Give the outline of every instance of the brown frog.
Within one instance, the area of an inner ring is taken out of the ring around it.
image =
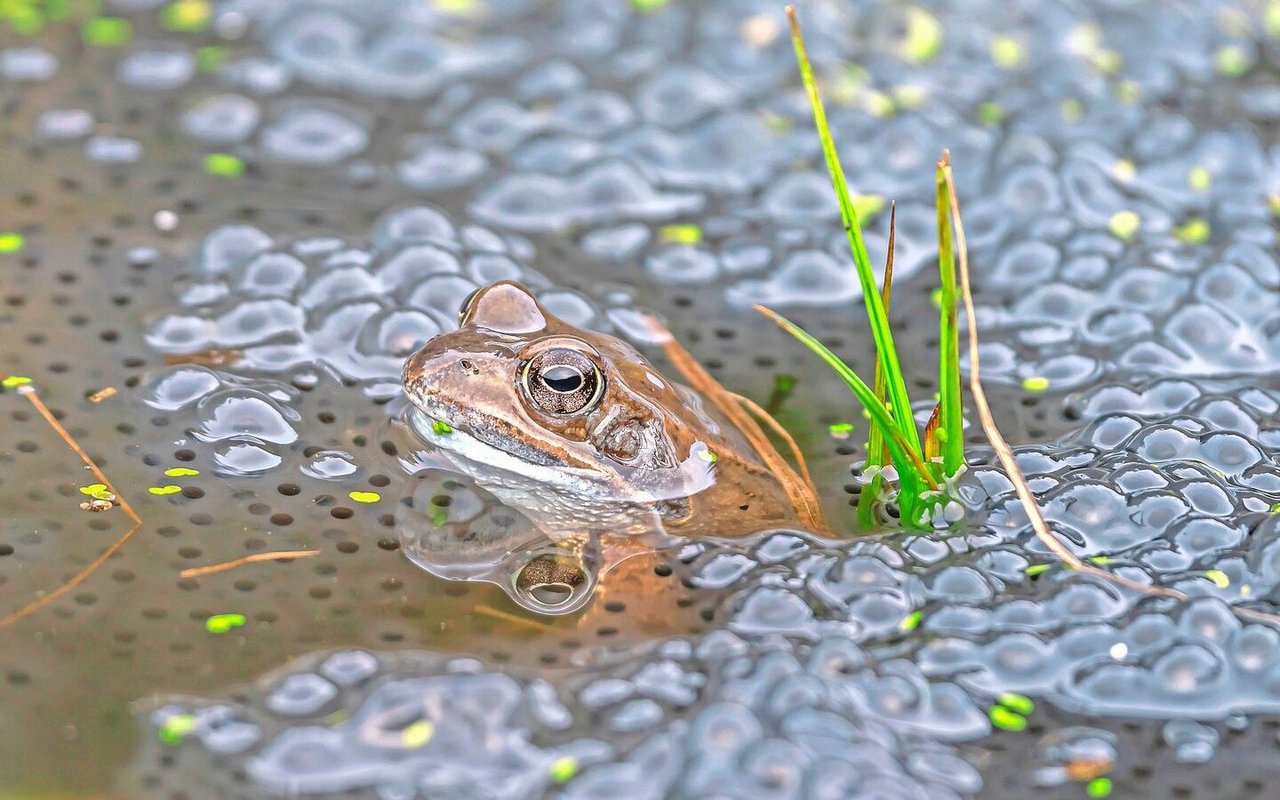
[[[583,330],[550,314],[522,284],[502,281],[477,291],[462,308],[459,329],[434,338],[406,361],[402,382],[414,409],[411,425],[445,463],[526,516],[541,537],[538,544],[522,543],[515,556],[521,561],[505,588],[523,606],[547,614],[566,613],[584,606],[601,575],[634,555],[648,553],[671,537],[738,536],[781,527],[823,528],[815,494],[801,463],[799,474],[774,450],[759,423],[776,426],[757,406],[722,389],[655,321],[650,322],[672,361],[702,393],[665,379],[635,348],[614,336]]]

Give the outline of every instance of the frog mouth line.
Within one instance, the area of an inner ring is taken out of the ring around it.
[[[432,398],[419,398],[412,425],[423,439],[445,450],[457,450],[451,444],[451,437],[461,435],[525,463],[551,468],[570,468],[571,464],[533,446],[521,445],[516,431],[509,431],[504,437],[503,424],[496,422],[490,424],[474,425],[462,421],[466,411]]]

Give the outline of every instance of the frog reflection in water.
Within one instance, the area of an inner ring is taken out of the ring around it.
[[[799,474],[771,446],[757,420],[777,426],[759,407],[722,389],[654,320],[653,325],[672,361],[703,394],[666,380],[634,347],[615,337],[580,329],[550,314],[523,285],[503,281],[477,291],[464,306],[458,330],[435,337],[408,359],[403,371],[403,386],[414,407],[411,420],[415,433],[433,447],[437,459],[520,512],[533,524],[535,539],[509,542],[509,557],[494,574],[469,576],[497,581],[521,606],[547,614],[569,613],[585,605],[603,575],[632,558],[632,573],[652,575],[652,560],[633,559],[676,537],[738,536],[784,526],[823,530],[815,494],[801,461]],[[435,569],[430,557],[407,545],[404,552],[428,570],[454,578],[459,573]],[[621,591],[646,591],[611,576],[603,586]]]

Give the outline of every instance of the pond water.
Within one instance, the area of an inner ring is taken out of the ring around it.
[[[1280,630],[1235,615],[1233,607],[1273,611],[1280,574],[1280,264],[1277,257],[1280,7],[1271,2],[799,2],[798,7],[875,260],[885,252],[889,200],[898,203],[894,329],[917,400],[935,391],[933,160],[950,148],[968,231],[988,392],[1047,518],[1072,550],[1134,581],[1181,590],[1187,602],[1156,598],[1054,564],[976,430],[959,493],[966,519],[947,532],[855,536],[855,474],[867,428],[851,398],[822,365],[749,308],[765,301],[822,338],[864,375],[873,363],[857,287],[778,4],[756,0],[177,0],[10,3],[0,18],[0,376],[29,378],[37,393],[0,392],[0,615],[54,591],[132,527],[122,510],[82,512],[96,481],[31,400],[38,396],[142,518],[137,532],[86,581],[0,631],[0,794],[7,796],[260,797],[287,793],[373,797],[1012,797],[1255,796],[1279,777]],[[839,540],[788,530],[744,541],[690,541],[655,558],[645,603],[599,600],[580,616],[529,615],[496,586],[435,578],[402,554],[396,519],[418,487],[394,423],[402,361],[423,340],[456,326],[458,306],[477,287],[506,278],[524,281],[547,307],[574,324],[631,338],[656,359],[634,312],[652,310],[727,388],[768,403],[805,450]],[[181,571],[280,550],[314,553],[183,578]]]

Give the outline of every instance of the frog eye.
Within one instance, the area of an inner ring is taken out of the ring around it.
[[[521,376],[522,390],[536,408],[547,414],[568,415],[590,411],[598,402],[603,393],[604,378],[594,361],[584,353],[570,348],[551,348],[538,353],[525,363]]]

